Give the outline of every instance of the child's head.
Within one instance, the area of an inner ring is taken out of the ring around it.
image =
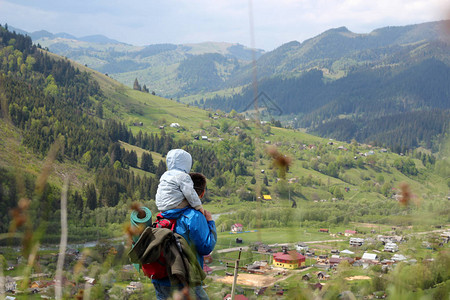
[[[202,198],[204,195],[206,187],[206,178],[203,174],[194,172],[190,172],[192,173],[189,173],[194,184],[194,188],[200,198]]]

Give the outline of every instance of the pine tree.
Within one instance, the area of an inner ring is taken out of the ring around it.
[[[94,184],[88,184],[86,187],[86,197],[87,199],[86,204],[89,209],[94,210],[97,206],[97,196],[95,186]]]
[[[141,87],[136,77],[133,85],[133,89],[136,90],[137,90],[141,91]]]

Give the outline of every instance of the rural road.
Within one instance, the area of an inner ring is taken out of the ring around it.
[[[247,251],[249,247],[248,246],[244,246],[242,247],[237,247],[222,249],[217,251],[217,253],[225,253],[239,251],[241,248],[242,250],[243,251]],[[316,241],[312,241],[302,242],[306,244],[324,243],[339,242],[346,241],[343,239],[336,239],[334,240],[328,240]],[[277,243],[275,244],[269,244],[270,247],[285,246],[290,246],[296,244],[294,243]]]

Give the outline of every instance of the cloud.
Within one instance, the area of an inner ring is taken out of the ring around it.
[[[78,36],[101,34],[125,42],[137,45],[160,43],[181,43],[211,41],[238,42],[250,46],[249,5],[247,1],[237,0],[168,0],[164,1],[146,0],[127,1],[123,0],[85,0],[71,1],[49,0],[32,1],[26,0],[0,0],[0,19],[2,23],[7,22],[11,25],[29,31],[45,29],[54,33],[65,32]],[[443,19],[443,0],[379,0],[375,1],[359,0],[252,0],[253,8],[255,39],[257,47],[270,50],[286,42],[293,40],[303,41],[331,28],[345,26],[355,32],[366,33],[380,27],[413,24]]]

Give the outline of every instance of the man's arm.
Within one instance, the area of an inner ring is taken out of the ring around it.
[[[217,240],[217,234],[215,225],[215,221],[212,220],[211,214],[207,211],[205,211],[205,217],[199,212],[195,213],[190,227],[189,234],[190,239],[194,242],[198,254],[202,255],[206,255],[212,252],[216,244]]]

